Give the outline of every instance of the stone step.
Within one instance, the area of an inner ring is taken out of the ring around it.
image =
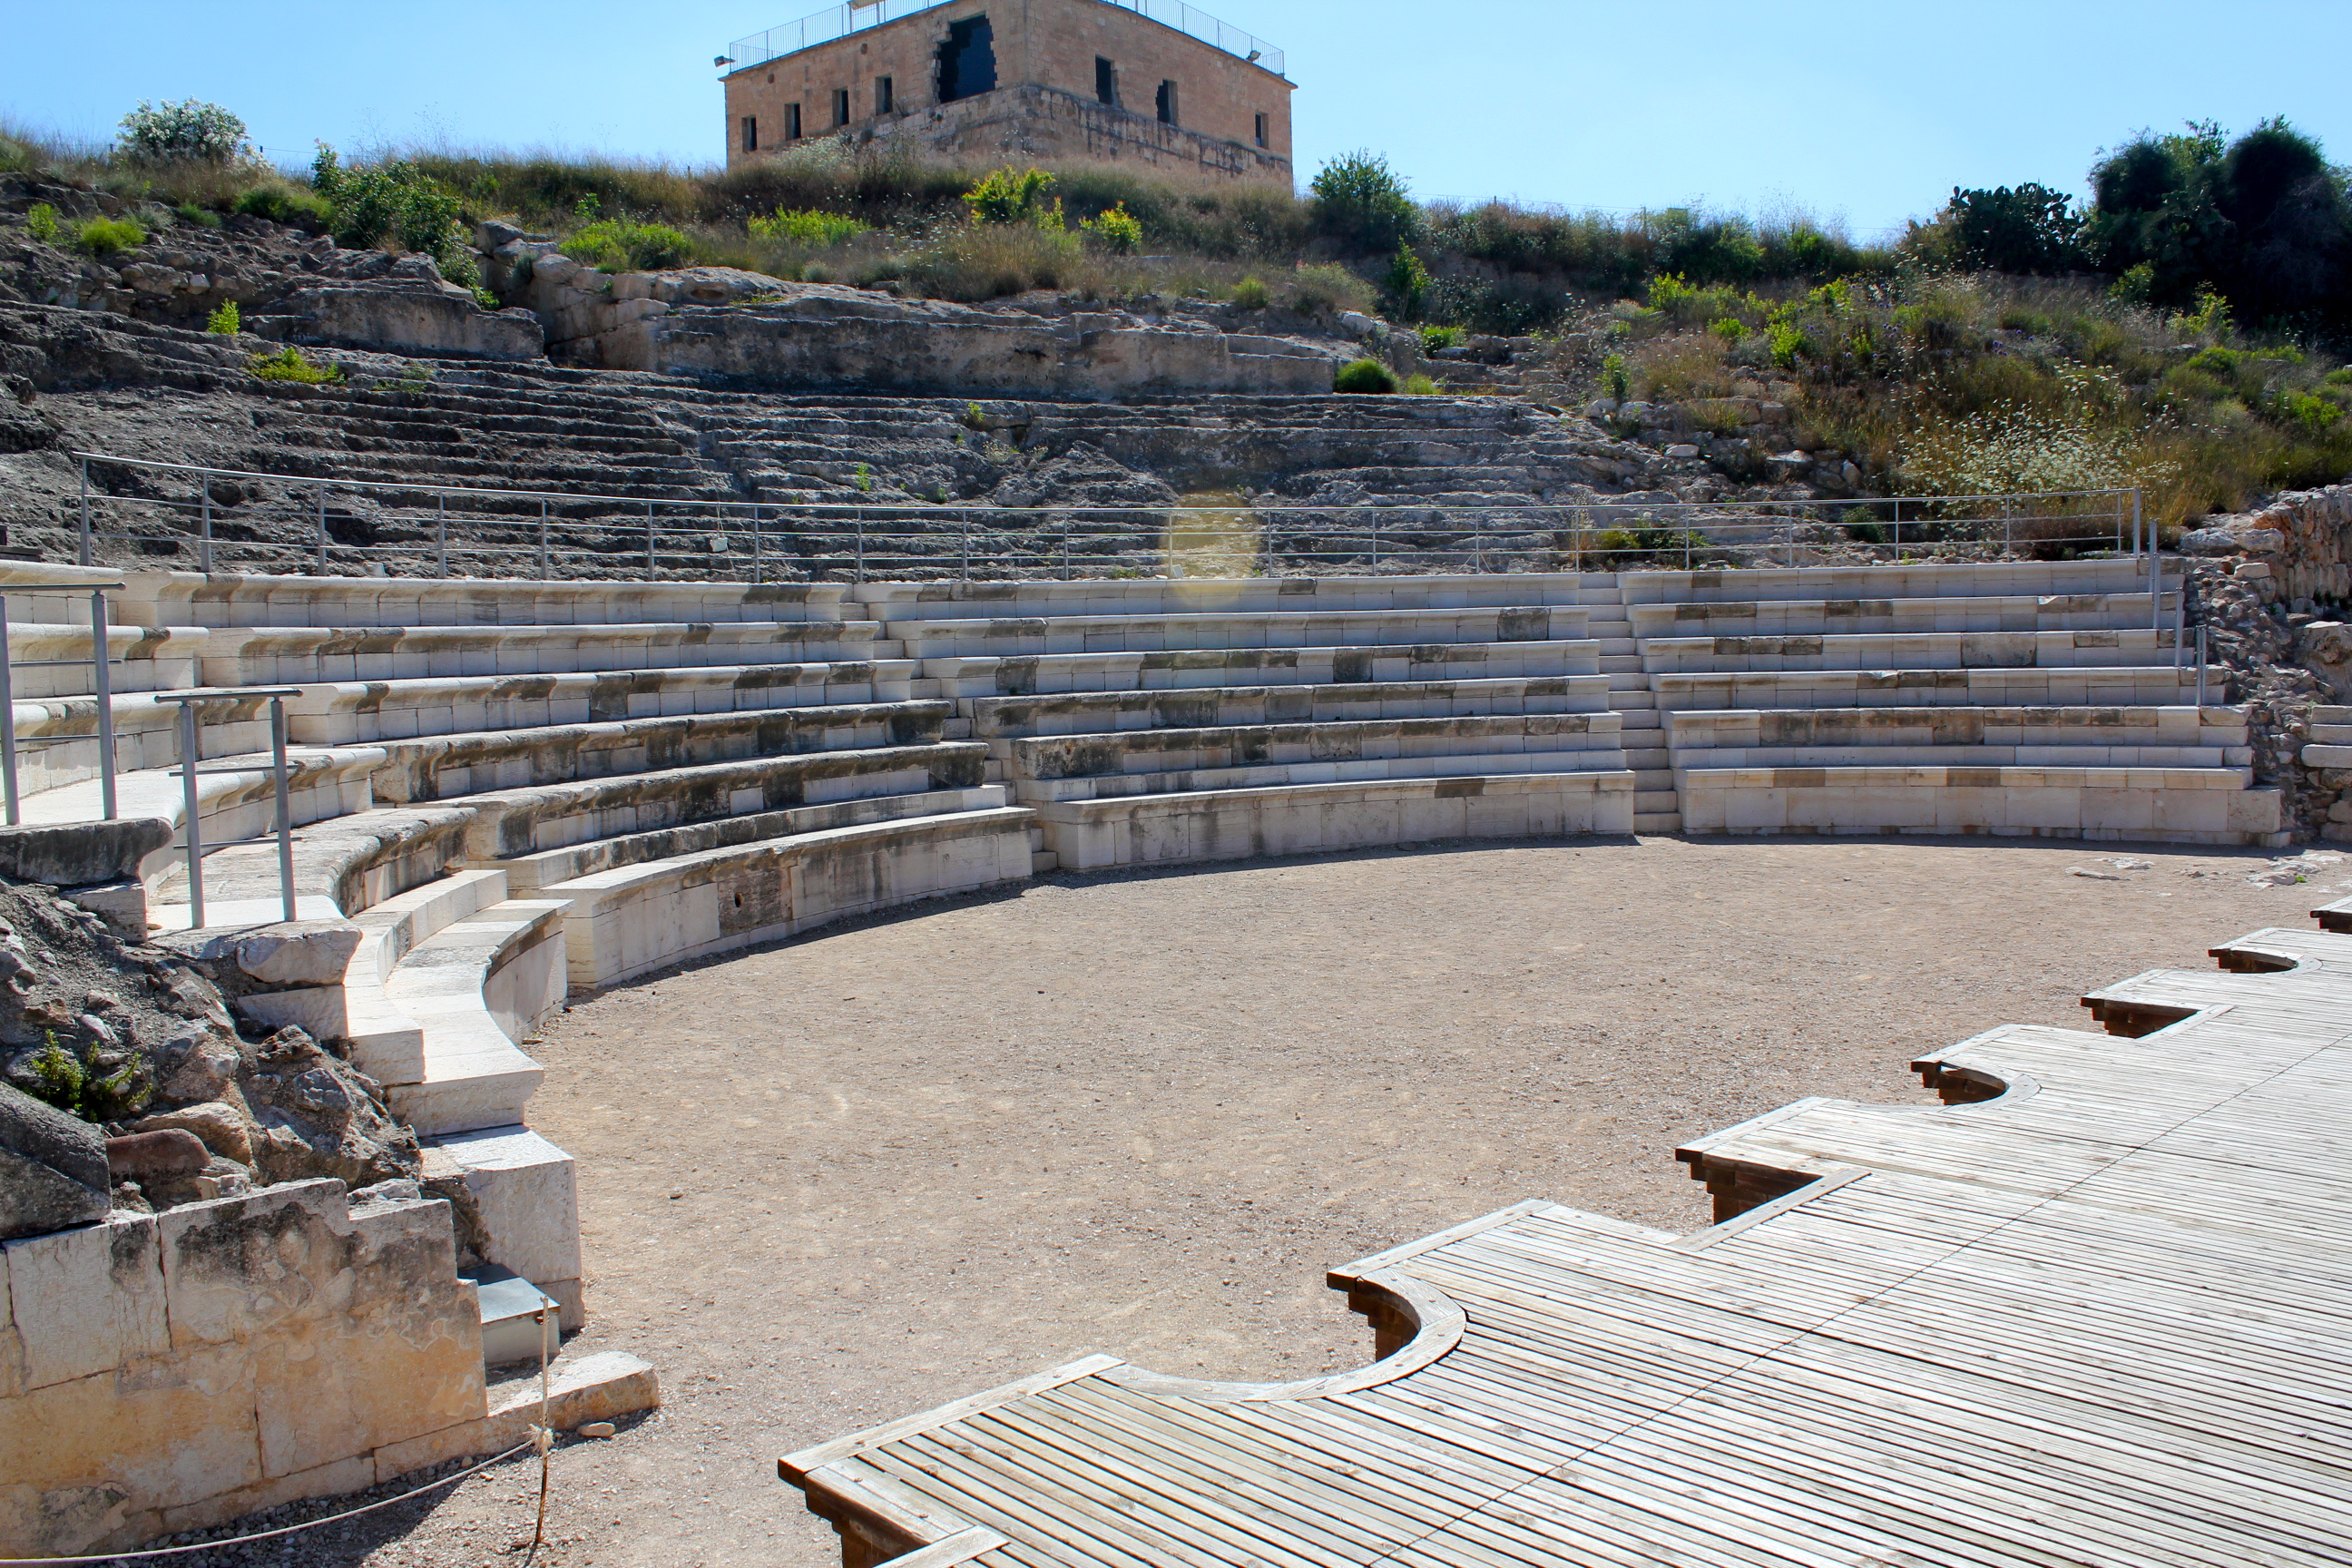
[[[389,761],[373,778],[374,794],[383,800],[407,805],[593,778],[615,777],[733,760],[938,742],[953,707],[944,700],[867,705],[806,707],[683,717],[627,720],[382,741]]]
[[[1624,674],[1639,672],[1644,669],[1643,658],[1637,654],[1620,654],[1616,655],[1602,655],[1599,663],[1603,673]]]
[[[1206,728],[1242,724],[1284,724],[1370,719],[1419,719],[1494,714],[1591,712],[1608,710],[1607,695],[1596,675],[1546,678],[1187,688],[1174,690],[1066,693],[1046,696],[964,699],[971,733],[983,739],[1025,736],[1094,734],[1136,730]]]
[[[1593,675],[1597,660],[1588,641],[1559,640],[1537,642],[1427,644],[1368,647],[1282,647],[985,657],[931,657],[922,661],[924,676],[939,681],[938,694],[961,698],[1044,695],[1076,691],[1177,690],[1238,685],[1306,685],[1429,681],[1433,679],[1544,678]]]
[[[516,1047],[544,1015],[560,1005],[566,990],[562,940],[564,900],[508,900],[453,922],[415,946],[397,964],[383,987],[387,1004],[418,1024],[423,1033],[422,1073],[415,1082],[384,1084],[387,1098],[399,1118],[424,1137],[519,1124],[526,1103],[544,1075],[540,1067]]]
[[[1612,708],[1622,715],[1625,729],[1629,731],[1653,731],[1662,728],[1661,716],[1655,709],[1636,709],[1629,705],[1612,704]]]
[[[1637,816],[1675,813],[1678,805],[1676,792],[1671,785],[1663,789],[1643,787],[1643,783],[1637,774],[1637,786],[1634,797],[1634,808]]]
[[[1738,637],[1923,632],[2039,632],[2151,626],[2151,600],[2146,593],[2082,593],[2004,595],[1948,595],[1888,599],[1794,599],[1639,604],[1629,606],[1631,624],[1639,637]],[[2166,595],[2165,620],[2168,625],[2178,615],[2178,594]]]
[[[2000,668],[2075,668],[2104,666],[2149,666],[2170,658],[2175,634],[2144,629],[2040,632],[1921,633],[1727,637],[1652,638],[1645,643],[1642,662],[1653,675],[1790,670],[1910,670]]]
[[[1696,746],[1871,745],[2047,745],[2095,744],[2204,748],[2242,748],[2248,742],[2249,721],[2244,711],[2227,708],[2063,706],[1963,707],[1928,706],[1832,709],[1679,710],[1671,714],[1667,742],[1677,751]]]
[[[1661,672],[1647,678],[1661,709],[1917,707],[1921,706],[2170,705],[2194,700],[2198,682],[2195,669],[2129,664],[2100,667],[2048,668],[2000,666],[1928,669],[1794,670],[1722,673]],[[2217,702],[2227,687],[2227,670],[2209,668],[2208,695]]]
[[[1975,834],[2274,847],[2287,841],[2279,791],[2251,788],[2242,770],[2210,768],[2109,768],[2059,766],[1856,766],[1692,769],[1681,774],[1684,825],[1692,833]]]
[[[1642,834],[1668,834],[1681,832],[1683,820],[1678,813],[1662,812],[1656,813],[1636,814],[1632,831]]]
[[[455,803],[470,814],[463,839],[465,858],[480,865],[604,838],[832,801],[977,786],[987,759],[985,743],[969,742],[874,748],[740,760],[622,776],[474,795]]]
[[[2352,723],[2313,722],[2309,727],[2308,739],[2323,744],[2352,744]]]
[[[910,619],[887,622],[887,636],[903,641],[909,656],[927,659],[1089,653],[1188,651],[1573,640],[1581,637],[1585,616],[1579,607],[1532,606],[1444,609],[1116,615],[988,619]]]
[[[1891,742],[1737,747],[1676,746],[1672,754],[1677,777],[1696,770],[1840,768],[1843,767],[2043,768],[2221,770],[2251,784],[2252,753],[2250,748],[2111,744],[1905,744]]]
[[[1622,767],[1617,715],[1602,712],[1324,721],[1190,729],[1144,729],[1105,733],[1011,738],[991,743],[1012,763],[1016,784],[1255,766],[1438,759],[1460,753],[1603,752]]]
[[[1288,577],[1242,579],[1166,579],[861,584],[848,592],[869,616],[895,625],[918,620],[961,621],[1047,616],[1194,616],[1215,614],[1577,606],[1591,591],[1591,575],[1569,573],[1484,577],[1465,575]]]

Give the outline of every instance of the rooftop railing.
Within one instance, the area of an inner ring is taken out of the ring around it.
[[[869,4],[838,5],[734,41],[719,59],[721,71],[742,70],[772,59],[884,25],[944,4],[947,0],[875,0]],[[1132,12],[1282,76],[1286,68],[1284,51],[1181,0],[1100,0]]]

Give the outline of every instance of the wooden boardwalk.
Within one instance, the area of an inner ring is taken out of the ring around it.
[[[2267,929],[2216,949],[2215,971],[2151,971],[2084,998],[2117,1036],[2011,1026],[1915,1063],[1948,1103],[1914,1109],[1807,1100],[1678,1152],[1717,1195],[1718,1224],[1684,1238],[1533,1201],[1331,1272],[1373,1324],[1383,1361],[1355,1373],[1279,1386],[1195,1383],[1098,1356],[784,1458],[779,1468],[843,1533],[845,1564],[1402,1564],[1419,1568],[1635,1565],[2341,1564],[2352,1560],[2352,934]]]

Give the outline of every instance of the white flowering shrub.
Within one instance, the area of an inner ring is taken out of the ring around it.
[[[155,104],[144,100],[121,121],[117,142],[123,153],[137,158],[162,161],[230,162],[253,153],[244,121],[221,105],[192,100]]]

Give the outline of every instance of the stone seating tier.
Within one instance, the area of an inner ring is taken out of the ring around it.
[[[1790,670],[1735,673],[1660,673],[1648,678],[1655,705],[1660,710],[1748,709],[2069,706],[2172,706],[2194,701],[2199,676],[2195,668],[2125,666],[1853,670]],[[2208,670],[2208,695],[2218,696],[2226,689],[2227,670]]]
[[[2212,767],[2239,770],[2249,784],[2253,758],[2244,713],[2228,709],[2165,708],[1927,708],[1680,710],[1669,715],[1668,745],[1675,769],[1908,764]]]
[[[1643,638],[1804,634],[2032,632],[2151,627],[2151,602],[2147,594],[2084,594],[1943,596],[1897,599],[1827,599],[1698,601],[1629,605],[1626,615],[1636,637]],[[2166,619],[2170,621],[2178,595],[2168,595]]]
[[[1062,654],[1525,642],[1581,638],[1588,616],[1580,607],[1539,606],[1451,609],[1037,616],[998,619],[920,619],[887,623],[888,637],[901,644],[908,658],[998,657]]]
[[[205,681],[223,686],[387,680],[478,675],[570,674],[681,667],[860,660],[898,656],[897,645],[879,643],[878,622],[811,622],[792,623],[655,623],[547,627],[445,626],[327,628],[219,628],[205,632],[202,665]]]
[[[2352,769],[2352,707],[2320,705],[2311,710],[2308,738],[2300,756],[2307,767]]]
[[[1604,712],[1289,723],[1201,729],[1163,729],[1008,740],[1005,743],[1019,800],[1083,798],[1089,794],[1134,793],[1139,781],[1280,768],[1301,782],[1328,782],[1311,774],[1330,768],[1328,778],[1402,776],[1418,768],[1431,774],[1469,773],[1498,758],[1539,757],[1554,764],[1544,771],[1622,767],[1619,715]],[[1590,759],[1561,766],[1559,760],[1567,752]],[[1350,774],[1346,770],[1375,764],[1379,771]],[[1188,789],[1197,786],[1174,783],[1150,787]],[[1496,771],[1527,772],[1524,765]]]
[[[562,626],[719,622],[768,625],[840,621],[848,586],[841,584],[655,583],[619,581],[491,582],[403,578],[255,575],[134,571],[127,574],[113,617],[126,626],[157,628]]]
[[[1613,582],[1607,574],[1528,574],[1505,576],[1407,575],[1219,579],[1087,579],[1064,582],[866,583],[849,590],[868,616],[886,622],[1011,618],[1489,608],[1539,605],[1566,607],[1614,600]]]
[[[1539,679],[1595,675],[1601,658],[1591,639],[1309,647],[1282,647],[980,657],[927,657],[915,691],[961,699],[1089,692],[1192,690],[1237,686],[1426,682],[1469,679]]]
[[[1607,678],[1586,675],[1534,679],[1433,680],[1302,685],[1226,686],[1161,690],[1120,690],[1034,697],[967,699],[973,738],[992,741],[992,756],[1003,757],[1003,740],[1019,736],[1103,734],[1134,730],[1212,728],[1242,724],[1324,723],[1372,719],[1423,719],[1495,714],[1600,713],[1610,710]]]
[[[2054,562],[1919,562],[1902,564],[1822,567],[1628,571],[1621,574],[1622,602],[1629,609],[1654,605],[1783,601],[1796,596],[1791,589],[1801,582],[1805,597],[1822,600],[1902,600],[1924,598],[2147,593],[2145,559],[2113,558]]]
[[[2221,768],[2014,766],[1854,766],[1689,769],[1680,773],[1684,827],[1696,834],[1908,834],[2011,836],[2219,845],[2273,842],[2281,836],[2278,792],[2250,787],[2242,771]]]
[[[543,1071],[515,1046],[567,994],[562,938],[566,904],[561,900],[505,900],[451,922],[409,949],[382,984],[387,1005],[420,1026],[424,1044],[417,1073],[382,1079],[394,1110],[422,1137],[518,1125]]]
[[[2147,629],[2025,632],[1858,634],[1801,634],[1647,638],[1643,643],[1641,664],[1651,675],[1786,670],[1906,670],[2124,666],[2145,667],[2169,662],[2175,651],[2175,633],[2168,627],[2161,632]]]

